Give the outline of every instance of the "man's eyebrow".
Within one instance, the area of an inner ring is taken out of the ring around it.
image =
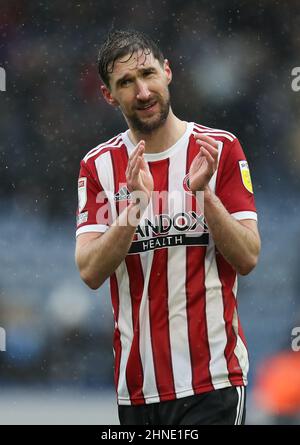
[[[126,79],[131,77],[129,73],[127,73],[124,75],[116,81],[116,86],[119,86],[122,82],[123,81]]]
[[[155,72],[158,70],[155,67],[151,66],[147,67],[146,67],[138,69],[137,71],[140,73],[150,72],[151,71]],[[120,78],[116,81],[116,86],[117,86],[121,85],[122,81],[127,80],[125,79],[130,79],[131,77],[130,73],[126,73]]]

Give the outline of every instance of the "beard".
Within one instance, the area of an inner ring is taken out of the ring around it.
[[[165,99],[161,97],[155,99],[159,107],[159,111],[149,117],[141,118],[136,111],[129,115],[125,115],[128,121],[133,129],[143,134],[150,134],[155,130],[163,126],[169,114],[170,106],[170,95]],[[148,103],[138,104],[141,106],[146,106]],[[153,98],[147,102],[153,102]]]

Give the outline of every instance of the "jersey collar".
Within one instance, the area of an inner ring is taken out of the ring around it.
[[[144,156],[145,160],[149,162],[162,160],[168,158],[172,155],[176,153],[181,147],[187,143],[191,134],[194,124],[193,122],[187,122],[186,132],[177,140],[177,142],[170,147],[168,149],[158,153],[145,153]],[[122,133],[122,138],[128,150],[129,155],[135,147],[135,146],[131,140],[128,135],[129,129]]]

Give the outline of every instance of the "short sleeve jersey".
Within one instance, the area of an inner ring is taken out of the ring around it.
[[[247,385],[248,359],[246,343],[237,312],[237,273],[218,251],[205,222],[205,212],[189,190],[188,174],[190,166],[199,149],[194,137],[197,132],[208,135],[218,141],[219,156],[218,167],[209,184],[233,218],[240,220],[257,218],[249,167],[243,150],[238,140],[232,133],[188,122],[183,136],[171,147],[160,153],[144,154],[154,180],[154,192],[149,205],[136,231],[128,254],[110,278],[111,297],[115,322],[114,343],[115,365],[115,383],[119,405],[136,405],[170,400],[230,386]],[[134,147],[127,131],[90,150],[81,162],[78,184],[77,236],[87,232],[106,232],[130,200],[125,174],[129,156]]]

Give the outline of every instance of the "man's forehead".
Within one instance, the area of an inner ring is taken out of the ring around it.
[[[115,61],[112,74],[117,75],[118,77],[128,71],[137,70],[146,68],[150,66],[156,66],[160,63],[156,60],[152,53],[148,51],[144,51],[140,50],[133,53],[132,54],[128,54]]]

